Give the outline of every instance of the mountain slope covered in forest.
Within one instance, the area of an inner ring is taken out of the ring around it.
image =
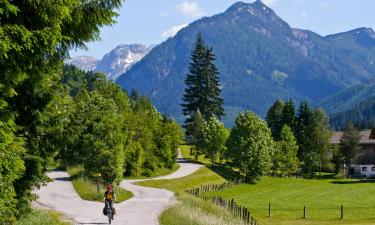
[[[241,2],[236,3],[222,13],[211,17],[206,17],[194,22],[163,43],[157,46],[145,57],[127,72],[118,78],[117,82],[124,88],[128,90],[136,89],[149,96],[160,111],[182,121],[182,116],[180,104],[184,88],[184,81],[190,60],[190,55],[196,35],[201,32],[207,44],[213,47],[216,58],[216,64],[219,69],[222,89],[222,96],[225,100],[226,116],[225,121],[227,125],[232,123],[235,115],[240,111],[251,110],[262,116],[273,102],[277,99],[287,99],[292,98],[297,101],[304,99],[315,102],[334,94],[353,85],[365,84],[374,81],[375,65],[373,61],[375,57],[375,36],[373,30],[366,28],[362,28],[352,31],[324,37],[310,31],[292,28],[271,9],[259,1],[250,4]]]

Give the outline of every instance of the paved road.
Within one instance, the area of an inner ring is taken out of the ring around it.
[[[54,181],[43,187],[35,193],[40,196],[36,203],[40,206],[54,210],[63,213],[77,224],[107,224],[107,218],[101,214],[104,203],[87,201],[81,199],[74,189],[69,179],[69,175],[65,172],[58,171],[54,171],[48,174]],[[174,200],[174,193],[166,190],[139,186],[133,184],[142,180],[125,180],[119,185],[132,192],[135,196],[121,204],[114,204],[118,214],[112,224],[119,225],[158,225],[158,215]],[[179,154],[179,160],[180,168],[175,172],[166,176],[144,180],[162,179],[172,179],[186,176],[198,170],[201,166],[196,164],[185,162]]]

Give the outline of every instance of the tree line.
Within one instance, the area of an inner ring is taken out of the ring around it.
[[[185,118],[186,133],[189,141],[195,146],[192,151],[196,158],[202,153],[214,163],[219,159],[224,161],[233,168],[237,169],[244,175],[247,182],[254,182],[266,174],[278,176],[290,176],[299,173],[312,176],[318,171],[322,171],[329,161],[328,156],[331,134],[328,117],[322,109],[316,109],[312,110],[307,102],[301,102],[297,111],[292,100],[286,102],[278,100],[268,109],[266,122],[252,112],[241,113],[237,116],[234,127],[230,130],[226,129],[219,119],[224,114],[222,106],[224,101],[220,98],[221,88],[217,69],[214,64],[215,58],[211,48],[205,45],[202,35],[198,34],[195,47],[192,52],[190,68],[185,81],[186,87],[182,105]]]
[[[88,176],[100,172],[106,182],[118,182],[123,175],[149,175],[156,167],[171,167],[176,161],[178,144],[182,135],[180,127],[174,121],[159,114],[147,98],[134,92],[129,96],[116,85],[106,80],[103,74],[85,73],[73,67],[63,67],[63,61],[68,58],[70,50],[74,48],[85,48],[85,43],[99,39],[99,31],[101,27],[114,24],[117,10],[121,7],[121,0],[85,1],[77,0],[55,1],[13,1],[5,0],[0,2],[0,150],[0,224],[11,224],[20,216],[31,211],[31,201],[37,198],[32,191],[49,181],[46,172],[57,160],[71,164],[79,163],[83,165]]]
[[[83,164],[87,175],[90,176],[95,173],[101,173],[104,182],[119,182],[124,175],[131,176],[149,176],[157,168],[172,168],[177,159],[177,150],[183,134],[181,128],[175,121],[160,114],[155,108],[147,97],[141,95],[134,89],[129,96],[117,85],[107,80],[104,74],[80,71],[73,66],[64,66],[63,79],[68,95],[64,95],[65,100],[59,102],[64,102],[65,114],[57,121],[63,121],[60,129],[61,133],[54,136],[61,137],[61,140],[53,140],[59,144],[58,158],[65,164]]]

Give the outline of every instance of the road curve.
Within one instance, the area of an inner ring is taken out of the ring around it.
[[[138,186],[133,183],[148,180],[173,179],[183,177],[193,173],[201,167],[201,165],[185,162],[179,153],[179,162],[180,168],[175,172],[166,176],[148,179],[138,180],[125,180],[121,182],[120,186],[132,192],[135,195],[130,199],[119,204],[115,204],[117,215],[112,223],[116,225],[158,225],[158,215],[174,200],[174,193],[168,190],[153,188]],[[76,224],[107,224],[107,218],[102,215],[102,210],[105,203],[82,200],[75,190],[66,172],[58,171],[54,171],[48,174],[54,181],[49,183],[35,193],[39,195],[39,199],[35,202],[39,206],[57,211],[62,213],[69,218]]]

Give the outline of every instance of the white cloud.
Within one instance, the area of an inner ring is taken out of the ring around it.
[[[188,24],[183,24],[175,26],[174,26],[167,30],[162,33],[162,37],[166,38],[175,36],[177,33],[179,31],[184,28],[188,26]]]
[[[275,5],[275,3],[279,0],[262,0],[263,3],[269,6],[271,6]]]
[[[203,10],[199,5],[198,2],[192,1],[194,2],[185,1],[175,7],[179,12],[188,17],[192,17],[191,18],[203,16],[205,14]]]

